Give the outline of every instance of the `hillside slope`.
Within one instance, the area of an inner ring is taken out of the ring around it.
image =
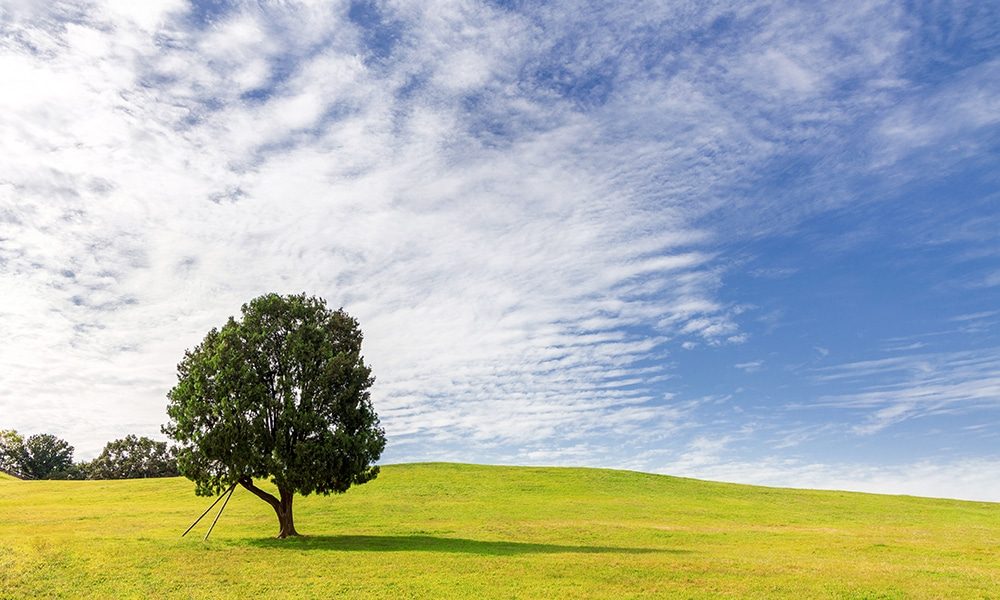
[[[334,595],[361,598],[518,598],[698,597],[997,598],[1000,582],[1000,505],[906,497],[764,488],[598,469],[491,467],[448,463],[385,466],[378,480],[339,496],[298,498],[296,524],[306,538],[280,541],[271,538],[278,526],[269,506],[238,489],[208,543],[202,541],[207,521],[183,540],[179,535],[211,502],[194,496],[192,483],[182,479],[82,482],[0,481],[0,597],[79,596],[102,597],[311,597]]]

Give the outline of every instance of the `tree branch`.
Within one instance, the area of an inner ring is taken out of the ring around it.
[[[252,493],[269,504],[276,510],[280,507],[280,501],[275,496],[255,486],[251,478],[247,477],[239,479],[239,484]]]

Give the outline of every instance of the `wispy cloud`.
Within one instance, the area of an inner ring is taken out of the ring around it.
[[[603,107],[578,104],[577,91],[556,86],[542,73],[560,63],[569,31],[538,32],[525,17],[473,4],[444,3],[422,9],[388,9],[399,28],[395,51],[380,61],[367,61],[364,33],[343,11],[304,6],[236,8],[213,16],[210,26],[192,29],[190,9],[171,3],[138,15],[95,5],[58,13],[10,11],[3,20],[3,59],[12,84],[3,95],[4,286],[19,290],[5,296],[2,308],[10,342],[4,347],[4,409],[22,429],[52,427],[82,439],[89,452],[125,421],[155,432],[174,361],[211,326],[219,323],[249,297],[266,290],[316,292],[359,315],[367,334],[367,352],[379,375],[379,406],[394,441],[411,436],[517,443],[548,438],[570,439],[595,430],[627,434],[629,423],[651,424],[674,409],[648,386],[663,369],[650,364],[676,336],[716,343],[740,339],[731,310],[712,298],[721,281],[704,246],[713,235],[691,223],[695,211],[648,187],[664,168],[641,172],[670,145],[686,164],[701,151],[655,135],[635,163],[636,145],[619,137],[646,111],[627,110],[649,82],[622,80]],[[66,407],[80,403],[107,427],[74,426]],[[697,168],[711,183],[732,176],[723,161]],[[514,96],[504,91],[517,80],[528,87]],[[610,39],[593,53],[613,53],[617,42]],[[31,407],[12,409],[19,397],[32,397]]]
[[[856,463],[825,463],[786,458],[773,458],[749,462],[729,458],[709,464],[688,465],[684,463],[668,463],[659,471],[667,474],[696,476],[713,480],[785,487],[844,490],[875,493],[952,498],[993,502],[1000,501],[1000,485],[997,480],[1000,473],[1000,460],[985,458],[971,458],[941,461],[919,461],[885,465]]]
[[[962,414],[1000,407],[1000,353],[995,348],[977,351],[905,355],[888,358],[842,364],[817,370],[817,379],[821,381],[856,384],[858,391],[821,397],[814,407],[836,407],[863,414],[865,419],[854,427],[855,432],[861,434],[873,434],[902,421],[944,414]]]
[[[743,371],[747,373],[752,373],[756,372],[760,370],[764,364],[764,360],[756,360],[740,363],[735,364],[734,367]]]

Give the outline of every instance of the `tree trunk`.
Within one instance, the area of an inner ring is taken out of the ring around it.
[[[295,529],[293,515],[293,503],[294,493],[279,488],[280,498],[279,504],[275,508],[278,517],[280,529],[278,538],[283,539],[292,536],[300,536]]]
[[[300,535],[296,530],[294,526],[293,511],[293,503],[294,493],[285,489],[279,488],[280,499],[275,497],[271,494],[255,486],[250,478],[244,478],[238,481],[242,486],[272,506],[277,515],[279,523],[279,533],[277,537],[281,539]]]

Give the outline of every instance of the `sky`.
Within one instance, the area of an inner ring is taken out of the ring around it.
[[[364,353],[377,378],[372,399],[390,440],[381,462],[440,461],[609,467],[726,481],[1000,501],[1000,4],[989,2],[546,2],[437,0],[372,2],[119,0],[66,2],[0,1],[0,427],[63,436],[85,460],[128,433],[162,438],[166,401],[182,354],[258,294],[307,292],[357,317],[365,334]]]

